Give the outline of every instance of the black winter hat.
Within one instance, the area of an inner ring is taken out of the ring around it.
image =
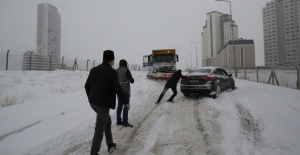
[[[127,68],[127,61],[123,59],[121,61],[120,59],[119,65],[120,67],[123,66]]]
[[[182,72],[180,68],[178,71],[178,72]]]
[[[110,50],[105,50],[103,53],[103,61],[110,61],[114,60],[114,52]]]

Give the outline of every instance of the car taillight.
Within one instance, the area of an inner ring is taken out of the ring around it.
[[[206,81],[210,81],[214,80],[214,78],[209,76],[207,77],[203,77],[202,80]]]

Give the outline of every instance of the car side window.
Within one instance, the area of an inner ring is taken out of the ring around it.
[[[217,75],[223,75],[221,71],[218,69],[216,69],[214,73]]]
[[[221,69],[222,73],[224,76],[228,76],[228,74],[225,70]]]

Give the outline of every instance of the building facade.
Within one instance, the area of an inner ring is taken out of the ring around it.
[[[36,51],[29,51],[31,50],[27,51],[23,54],[22,69],[23,70],[29,70],[46,71],[46,70],[50,71],[63,68],[62,67],[61,64],[55,61],[51,58],[49,57],[45,57],[44,54],[38,54],[34,52]]]
[[[300,2],[297,0],[274,0],[267,3],[266,4],[262,11],[263,15],[264,39],[265,61],[265,65],[269,67],[273,67],[275,66],[289,64],[300,65],[300,35],[299,31],[300,21]]]
[[[221,13],[216,11],[211,12],[207,13],[207,17],[206,24],[203,28],[203,32],[201,33],[202,43],[202,66],[208,66],[213,62],[217,62],[215,57],[217,57],[217,54],[229,40],[232,40],[232,35],[231,22],[233,23],[234,38],[238,38],[238,28],[234,21],[231,21],[231,17],[230,15]]]
[[[255,67],[255,50],[254,41],[252,40],[246,40],[240,39],[234,41],[234,46],[236,59],[236,67],[239,68],[251,68]],[[233,42],[231,41],[229,41],[224,47],[223,49],[218,52],[218,54],[215,66],[217,66],[225,68],[234,68],[234,59],[233,46]]]
[[[45,56],[45,57],[49,57],[52,56],[53,60],[59,62],[60,60],[60,56],[61,36],[61,19],[60,15],[57,10],[57,8],[50,4],[46,3],[42,4],[38,4],[37,19],[37,54],[41,54]]]

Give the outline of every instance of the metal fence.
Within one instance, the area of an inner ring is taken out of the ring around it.
[[[300,78],[299,72],[299,68],[295,66],[286,66],[284,67],[271,68],[267,69],[263,68],[241,69],[237,69],[237,78],[241,79],[245,79],[251,81],[256,82],[269,84],[281,86],[292,88],[300,90],[300,82],[299,78]],[[227,69],[228,72],[234,75],[235,70],[231,69]]]
[[[0,51],[0,70],[46,70],[50,71],[58,69],[67,70],[75,70],[88,71],[92,68],[102,63],[102,61],[89,59],[85,60],[76,58],[71,58],[62,56],[62,59],[57,62],[54,61],[49,58],[45,58],[48,60],[43,60],[43,64],[39,63],[32,58],[31,55],[27,58],[24,58],[24,52],[14,51],[8,51],[4,52],[4,50]],[[144,69],[138,64],[133,64],[129,63],[128,66],[130,70],[135,71],[141,71]],[[119,67],[119,63],[115,63],[113,67],[115,69]],[[29,61],[25,63],[22,62],[25,61]]]

